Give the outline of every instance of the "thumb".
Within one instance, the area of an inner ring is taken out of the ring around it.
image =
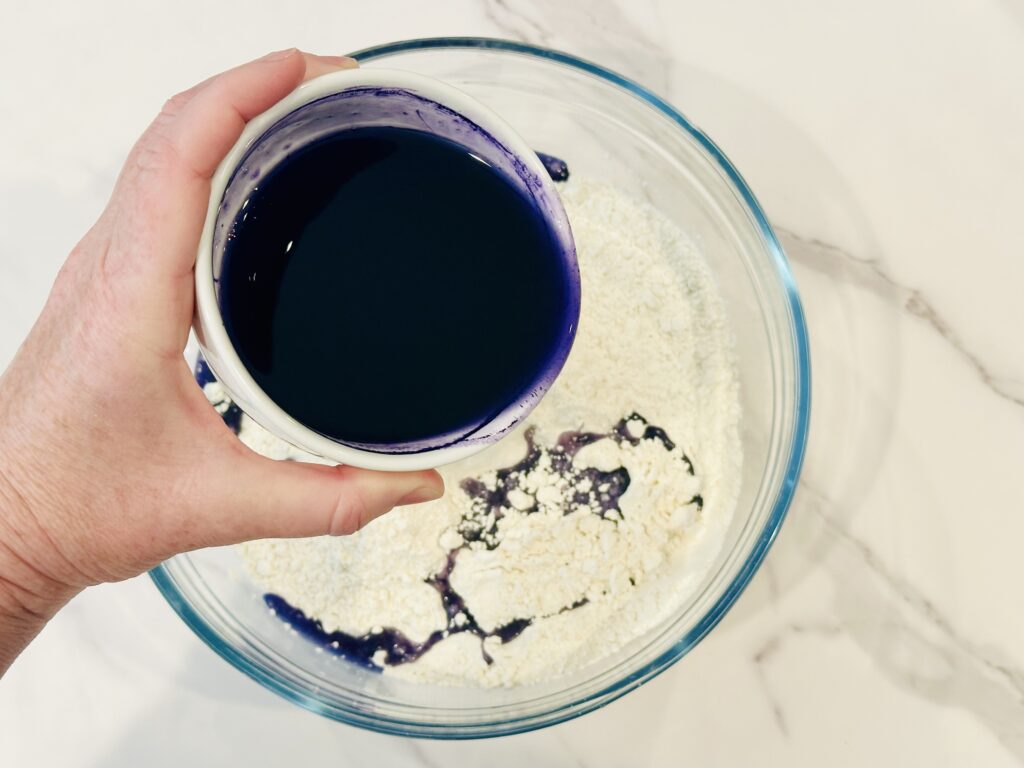
[[[326,535],[345,535],[353,533],[395,506],[419,503],[440,498],[444,491],[444,482],[434,469],[415,472],[380,472],[345,466],[329,466],[268,459],[253,453],[241,455],[233,471],[224,472],[216,490],[204,505],[202,523],[196,527],[204,546],[231,544],[258,538],[286,538]]]

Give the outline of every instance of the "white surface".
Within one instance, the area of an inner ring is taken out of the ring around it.
[[[624,0],[311,3],[291,12],[279,3],[181,3],[156,8],[110,2],[23,4],[5,11],[0,43],[0,362],[9,359],[37,313],[63,256],[99,211],[128,147],[167,95],[237,61],[292,44],[329,54],[386,40],[438,34],[488,34],[548,44],[603,62],[664,93],[719,142],[752,184],[782,236],[796,269],[813,336],[814,408],[809,458],[796,502],[766,565],[722,624],[684,661],[652,683],[598,713],[543,732],[473,745],[415,742],[360,732],[288,706],[217,659],[177,620],[146,579],[88,591],[57,618],[0,683],[0,766],[277,766],[309,761],[334,766],[950,765],[1008,766],[1024,761],[1024,564],[1019,552],[1024,532],[1024,361],[1016,335],[1024,325],[1024,237],[1019,226],[1024,205],[1024,4],[1019,0],[919,3],[786,1],[733,4]]]

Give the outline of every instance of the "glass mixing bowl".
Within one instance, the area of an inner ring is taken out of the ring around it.
[[[635,196],[648,199],[698,243],[716,278],[736,337],[742,404],[743,478],[736,512],[719,556],[694,595],[652,631],[590,667],[540,685],[490,689],[447,688],[414,684],[365,670],[326,653],[292,631],[267,611],[258,587],[248,581],[234,548],[208,549],[174,557],[151,572],[156,585],[185,622],[218,654],[266,687],[315,712],[350,724],[393,734],[442,738],[471,738],[523,732],[567,720],[597,708],[633,690],[676,662],[714,627],[749,582],[774,539],[791,500],[801,466],[809,419],[809,359],[804,318],[788,263],[756,199],[724,154],[677,110],[642,87],[602,67],[555,51],[503,41],[469,37],[404,41],[355,53],[361,66],[406,69],[439,78],[461,88],[502,115],[535,149],[565,158],[572,173],[613,182]]]

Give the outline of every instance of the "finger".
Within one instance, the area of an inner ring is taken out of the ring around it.
[[[291,50],[278,52],[228,71],[172,100],[135,146],[120,180],[111,205],[112,230],[111,244],[99,266],[104,278],[139,284],[142,290],[112,291],[119,301],[132,303],[124,311],[138,318],[140,330],[149,335],[147,346],[164,354],[180,354],[192,316],[192,270],[208,204],[211,174],[240,135],[245,122],[283,98],[305,78],[355,66],[355,61],[346,57],[322,57]]]
[[[297,85],[305,72],[305,61],[296,49],[271,54],[218,76],[190,96],[172,99],[136,144],[120,178],[108,213],[112,221],[109,245],[96,265],[102,285],[108,285],[114,313],[137,318],[136,333],[142,335],[143,344],[161,356],[180,354],[192,315],[192,270],[209,197],[209,174],[243,129],[245,120],[281,99]]]
[[[345,69],[353,69],[359,67],[356,59],[346,56],[320,55],[299,51],[305,63],[305,71],[302,78],[303,82],[330,72]],[[219,77],[223,77],[225,72],[211,77],[188,89],[178,94],[168,101],[163,112],[176,116],[200,92]]]
[[[238,460],[232,471],[224,473],[212,495],[219,498],[216,506],[205,503],[203,517],[194,524],[202,546],[228,544],[260,538],[286,538],[325,535],[348,535],[396,506],[420,503],[438,498],[444,493],[444,484],[439,474],[432,470],[405,473],[369,471],[346,466],[334,467],[268,459],[248,452]]]
[[[345,56],[323,56],[304,53],[306,67],[303,82],[334,71],[358,68],[358,63],[355,59]]]
[[[184,165],[202,179],[207,180],[238,138],[246,122],[273,105],[302,81],[341,69],[352,69],[356,64],[352,58],[335,56],[317,56],[293,49],[275,53],[216,77],[194,95],[170,128],[173,145]]]
[[[210,176],[241,134],[246,122],[281,99],[305,79],[357,66],[354,59],[337,56],[318,56],[293,49],[277,52],[221,74],[171,99],[134,148],[114,197],[117,209],[126,215],[118,217],[120,245],[113,257],[145,259],[147,268],[159,271],[157,276],[173,278],[191,272],[208,201]]]

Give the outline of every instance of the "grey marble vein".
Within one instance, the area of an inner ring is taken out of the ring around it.
[[[902,309],[926,323],[973,369],[984,385],[1001,398],[1018,406],[1024,406],[1024,382],[993,374],[990,367],[976,354],[967,347],[959,335],[920,290],[903,284],[894,278],[878,258],[860,258],[832,244],[813,238],[805,238],[783,227],[775,226],[788,256],[796,263],[840,279],[849,279],[848,275],[841,274],[836,265],[858,267],[858,272],[854,276],[860,285],[887,295],[899,302]]]
[[[842,523],[837,503],[805,479],[800,482],[801,509],[809,510],[821,520],[827,533],[840,543],[855,563],[871,574],[883,589],[879,594],[867,596],[856,609],[840,616],[843,632],[860,644],[891,679],[918,695],[945,706],[954,705],[971,712],[1016,758],[1024,759],[1024,671],[1009,660],[1006,654],[993,646],[972,641],[921,591],[895,571],[871,546]],[[834,564],[830,565],[839,594],[871,590],[863,574],[854,574]],[[884,631],[875,635],[865,630],[864,625],[876,620]]]
[[[621,5],[613,0],[588,0],[584,3],[512,2],[508,0],[484,0],[483,6],[486,17],[505,36],[527,43],[562,48],[620,72],[663,94],[670,92],[673,57],[664,45],[624,13]]]
[[[507,0],[484,0],[483,7],[486,17],[508,38],[522,42],[538,45],[550,45],[551,37],[546,28],[518,9],[511,6]]]
[[[564,758],[565,762],[560,763],[563,765],[572,766],[575,768],[587,768],[586,762],[583,759],[576,751],[573,745],[564,735],[563,731],[555,729],[552,733],[554,741],[559,744],[564,753]]]
[[[824,622],[810,623],[795,622],[783,628],[781,632],[773,635],[759,647],[752,657],[758,684],[765,696],[777,727],[783,736],[789,740],[791,734],[784,706],[776,694],[768,678],[766,669],[783,645],[785,635],[791,634],[802,635],[812,634],[824,637],[837,637],[843,633],[843,628],[837,623]]]
[[[416,762],[415,764],[424,768],[442,768],[442,764],[436,761],[430,756],[425,747],[426,745],[417,740],[411,739],[406,740],[408,750],[412,757]]]
[[[522,4],[516,3],[516,8],[507,0],[483,0],[482,4],[485,15],[506,37],[522,42],[533,44],[548,44],[550,39],[549,33],[519,7]]]
[[[759,685],[765,696],[777,727],[782,735],[788,739],[790,734],[783,706],[769,683],[765,670],[765,662],[778,651],[782,639],[777,635],[769,639],[754,655],[753,660]]]

